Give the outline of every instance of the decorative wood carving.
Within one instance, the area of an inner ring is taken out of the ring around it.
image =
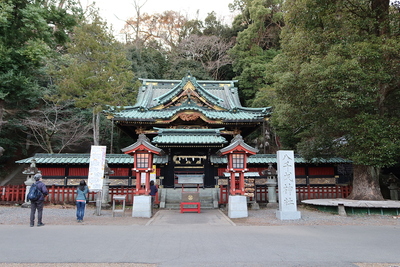
[[[180,118],[184,121],[193,121],[197,119],[201,116],[199,113],[181,113],[180,115],[179,113],[179,118]]]

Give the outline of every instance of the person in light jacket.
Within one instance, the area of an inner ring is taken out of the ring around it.
[[[77,195],[76,202],[77,211],[76,214],[77,218],[77,222],[83,222],[83,220],[85,209],[86,203],[88,198],[87,194],[88,195],[89,190],[86,184],[85,180],[81,180],[79,185],[76,191]]]

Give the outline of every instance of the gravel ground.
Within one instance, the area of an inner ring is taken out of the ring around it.
[[[248,210],[248,218],[230,219],[238,226],[267,226],[290,225],[367,225],[372,226],[387,225],[400,226],[400,216],[380,215],[355,215],[341,216],[327,212],[322,212],[310,206],[299,205],[298,209],[301,213],[301,219],[295,220],[282,221],[276,218],[275,214],[276,208],[262,208],[258,210]],[[112,211],[103,209],[100,216],[95,215],[95,207],[89,205],[86,211],[83,224],[100,225],[144,225],[151,219],[145,218],[135,218],[131,217],[132,211],[129,207],[125,210],[125,216],[117,212],[116,217],[112,217]],[[46,205],[43,212],[43,222],[50,225],[66,225],[77,224],[75,215],[76,211],[75,206],[71,205]],[[138,267],[153,267],[158,266],[153,264],[123,263],[28,263],[0,263],[0,267],[32,267],[36,266],[45,267],[80,267],[99,267],[108,266],[123,267],[127,266]],[[29,225],[29,219],[30,209],[19,206],[0,205],[0,225]],[[362,267],[400,267],[400,263],[354,263],[355,266]],[[227,214],[226,210],[222,209],[223,213]]]
[[[247,218],[230,219],[238,226],[263,226],[286,225],[389,225],[400,226],[400,216],[382,215],[355,215],[341,216],[327,212],[321,212],[310,206],[299,205],[298,209],[301,213],[301,219],[297,220],[290,220],[282,221],[276,218],[275,213],[276,209],[270,208],[262,208],[258,210],[253,210],[249,209]],[[124,217],[121,213],[116,213],[115,217],[111,216],[113,211],[102,209],[100,217],[96,215],[94,206],[89,205],[86,210],[83,224],[100,225],[144,225],[151,219],[145,218],[135,218],[131,217],[132,212],[131,208],[126,208]],[[76,223],[76,210],[74,205],[46,205],[43,212],[43,223],[51,225],[68,225]],[[21,208],[21,206],[0,205],[0,225],[29,225],[30,208]],[[222,210],[227,216],[227,210]],[[157,208],[153,211],[157,212]]]

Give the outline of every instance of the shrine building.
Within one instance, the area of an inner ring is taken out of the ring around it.
[[[276,167],[276,154],[258,154],[258,150],[245,143],[244,139],[250,134],[267,123],[271,113],[271,107],[257,108],[243,107],[240,102],[235,80],[227,81],[208,81],[198,80],[189,74],[180,80],[141,79],[142,84],[138,92],[136,104],[115,112],[109,117],[115,125],[132,138],[132,145],[121,150],[121,154],[107,154],[106,158],[110,169],[110,186],[124,185],[140,187],[142,182],[137,181],[142,178],[133,172],[134,158],[138,161],[145,161],[144,155],[133,157],[139,144],[157,152],[152,159],[152,176],[159,188],[160,200],[167,208],[169,203],[179,202],[179,190],[199,190],[202,203],[208,201],[211,207],[216,207],[215,201],[221,198],[220,187],[230,187],[230,180],[241,172],[245,179],[241,193],[253,199],[256,185],[264,182],[260,178],[266,178],[263,171],[272,166]],[[16,162],[28,164],[33,158],[47,183],[70,185],[83,177],[87,177],[89,160],[89,154],[37,154],[33,157]],[[304,161],[301,157],[296,156],[296,183],[302,185],[331,185],[348,182],[349,177],[345,167],[349,162],[339,158],[333,158],[317,164]],[[241,164],[245,167],[240,172],[232,174],[232,168]],[[229,157],[230,153],[243,152],[243,156]],[[228,150],[232,145],[233,151]]]
[[[234,83],[238,81],[199,81],[189,74],[181,80],[165,80],[141,79],[142,85],[139,89],[136,104],[115,114],[111,121],[133,139],[137,140],[139,134],[143,134],[150,139],[151,144],[163,149],[166,155],[165,163],[158,166],[162,180],[162,186],[166,188],[172,188],[176,186],[179,175],[203,176],[202,187],[214,187],[218,184],[215,178],[218,174],[218,169],[215,158],[217,151],[228,145],[237,134],[245,137],[266,122],[271,114],[271,108],[247,108],[242,106],[239,100],[238,90]]]

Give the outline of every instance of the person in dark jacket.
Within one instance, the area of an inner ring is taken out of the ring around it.
[[[151,214],[153,214],[153,208],[155,200],[156,194],[158,191],[158,190],[155,184],[154,185],[154,180],[151,180],[150,183],[150,187],[151,203]]]
[[[30,227],[34,227],[36,209],[38,212],[38,221],[37,225],[38,227],[46,225],[42,222],[42,216],[44,204],[44,198],[48,195],[48,191],[45,184],[42,181],[42,174],[38,173],[34,175],[35,182],[37,186],[38,189],[42,192],[42,196],[36,201],[31,201],[30,225]]]
[[[88,187],[86,184],[85,180],[81,180],[79,185],[76,191],[77,193],[76,203],[77,209],[76,215],[77,217],[77,222],[83,222],[83,220],[85,209],[88,191]]]

